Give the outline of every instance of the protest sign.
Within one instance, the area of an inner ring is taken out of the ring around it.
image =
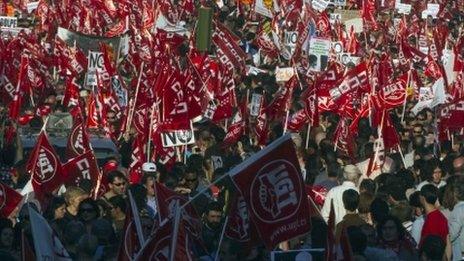
[[[262,101],[262,95],[257,93],[253,93],[251,98],[250,113],[251,116],[255,116],[255,117],[259,115],[260,110]]]
[[[275,73],[276,81],[279,82],[285,82],[289,80],[294,74],[294,70],[292,67],[288,67],[282,68],[277,67]]]
[[[329,3],[329,1],[323,0],[312,0],[312,7],[316,10],[321,12],[325,10],[327,7]]]
[[[195,139],[193,134],[193,130],[175,130],[177,131],[169,132],[165,132],[161,133],[163,147],[173,147],[191,144],[195,143]]]
[[[257,13],[269,18],[273,18],[273,14],[271,10],[266,7],[268,6],[265,5],[263,0],[256,0],[255,3],[255,7],[254,11]]]
[[[0,16],[0,27],[5,28],[16,28],[17,26],[17,19],[16,17]]]
[[[360,12],[360,10],[342,10],[336,9],[333,14],[337,15],[337,16],[339,15],[341,20],[339,20],[343,23],[348,20],[356,18],[360,18],[361,17]]]
[[[319,38],[312,38],[310,39],[309,48],[309,60],[311,61],[311,65],[310,66],[311,70],[318,71],[324,70],[327,66],[328,58],[331,46],[331,41],[327,39]]]

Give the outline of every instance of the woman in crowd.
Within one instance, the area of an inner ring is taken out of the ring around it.
[[[417,253],[414,246],[407,237],[407,233],[400,220],[392,216],[388,216],[377,224],[377,232],[379,237],[380,243],[380,247],[384,249],[388,249],[394,251],[397,255],[400,260],[417,260]]]

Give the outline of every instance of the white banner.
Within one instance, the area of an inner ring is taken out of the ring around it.
[[[330,2],[325,0],[312,0],[312,8],[316,10],[321,12],[325,10]]]
[[[288,67],[282,68],[277,67],[275,73],[276,81],[279,82],[285,82],[289,80],[294,74],[294,70],[292,67]]]

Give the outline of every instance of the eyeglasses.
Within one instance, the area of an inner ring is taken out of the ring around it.
[[[113,185],[118,187],[121,186],[125,185],[127,183],[123,182],[121,183],[113,183]]]

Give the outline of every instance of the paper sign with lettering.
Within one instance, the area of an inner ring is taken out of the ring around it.
[[[335,6],[346,6],[346,0],[330,0],[330,3],[334,5]]]
[[[161,133],[163,147],[173,147],[186,145],[193,144],[195,141],[193,130],[176,130],[178,131],[169,132],[165,132]]]
[[[37,2],[31,2],[27,3],[26,8],[27,6],[27,11],[28,13],[32,13],[35,9],[37,9],[39,1],[35,1]]]
[[[279,82],[285,82],[289,80],[294,74],[294,70],[292,67],[288,67],[282,68],[277,67],[275,73],[276,81]]]
[[[360,10],[336,10],[335,9],[334,14],[339,14],[341,18],[341,22],[344,22],[348,20],[356,18],[360,18],[361,16]]]
[[[273,18],[273,14],[272,11],[267,8],[263,0],[256,0],[255,3],[255,7],[254,11],[259,14],[260,14],[269,18]]]
[[[88,70],[86,78],[86,86],[97,86],[97,70],[99,74],[104,70],[104,66],[103,55],[101,52],[97,52],[89,51],[88,58]]]
[[[0,16],[0,27],[5,28],[16,28],[17,26],[17,19],[16,17]]]
[[[312,5],[313,9],[314,9],[321,12],[325,10],[330,2],[325,0],[312,0]]]
[[[440,9],[440,5],[438,4],[429,4],[431,3],[427,4],[427,9],[423,11],[422,12],[422,19],[426,19],[428,15],[431,15],[433,18],[437,18],[437,15]]]
[[[262,95],[257,93],[253,93],[251,98],[250,109],[250,115],[255,117],[259,115],[260,110],[262,101]]]
[[[311,62],[310,68],[311,70],[316,71],[321,71],[325,69],[327,65],[329,53],[331,48],[331,41],[326,39],[318,38],[311,38],[310,42],[309,51],[309,60],[312,61],[316,61],[312,63]]]
[[[412,6],[410,4],[398,3],[398,5],[396,7],[398,11],[399,14],[410,14]]]
[[[354,31],[355,33],[359,33],[363,32],[363,22],[362,18],[353,18],[355,19],[346,20],[344,23],[346,28],[350,29],[353,25]]]
[[[285,32],[285,45],[291,47],[297,46],[296,45],[296,44],[298,37],[298,33],[295,31],[287,31],[289,32]]]

